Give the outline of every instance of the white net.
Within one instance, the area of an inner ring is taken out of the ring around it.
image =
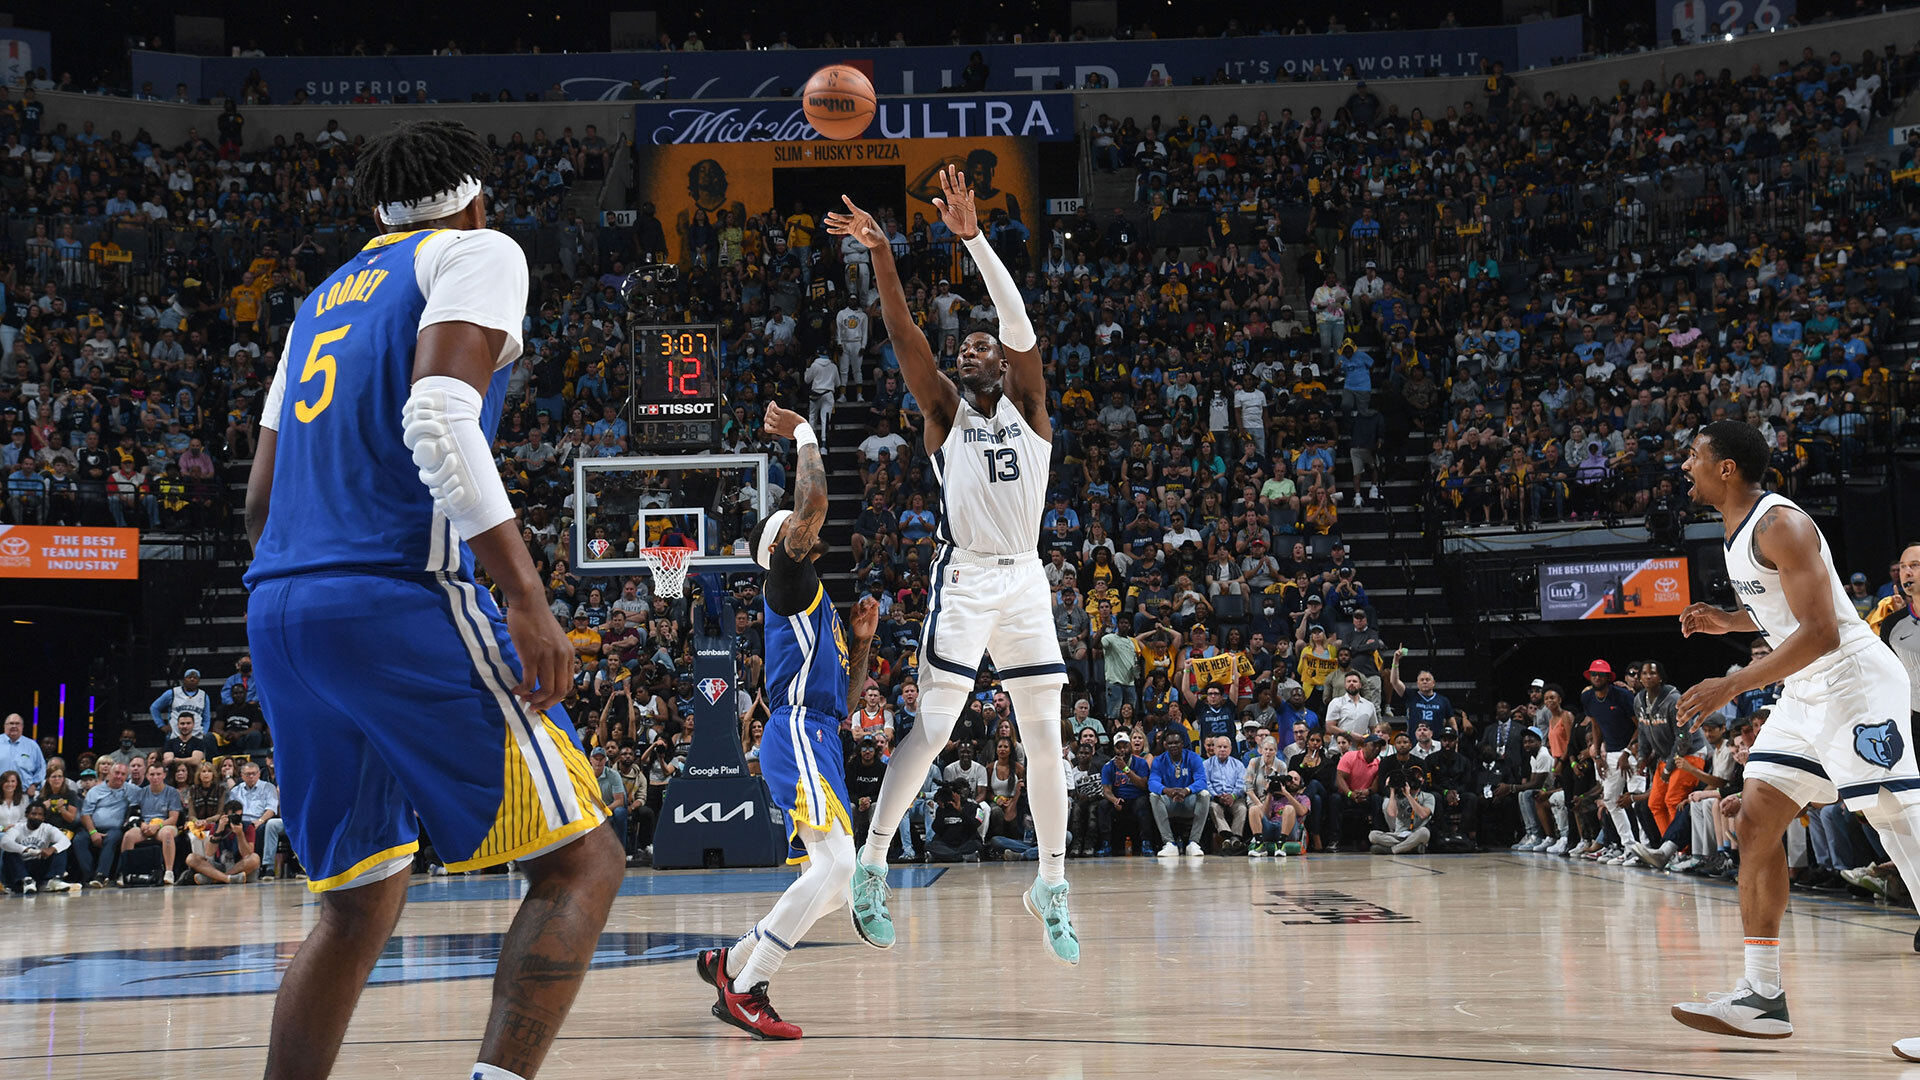
[[[677,598],[682,596],[687,575],[690,556],[696,552],[697,548],[668,546],[641,549],[637,554],[652,574],[654,595],[667,598]]]

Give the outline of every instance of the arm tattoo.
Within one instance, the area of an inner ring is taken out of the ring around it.
[[[850,675],[847,696],[848,706],[852,707],[858,696],[863,693],[868,678],[871,638],[856,637],[850,643],[848,666]]]
[[[1760,545],[1762,535],[1772,527],[1782,508],[1778,506],[1774,506],[1764,513],[1756,524],[1750,541],[1752,554],[1757,563],[1771,570],[1778,570],[1777,566],[1766,557]]]
[[[816,444],[800,448],[794,485],[795,511],[781,530],[781,544],[787,555],[797,561],[804,561],[810,557],[823,524],[828,504],[828,491],[821,451]]]

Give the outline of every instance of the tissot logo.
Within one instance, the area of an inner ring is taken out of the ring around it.
[[[1549,583],[1548,590],[1548,598],[1557,602],[1575,602],[1585,600],[1587,596],[1587,587],[1585,582],[1575,580]]]

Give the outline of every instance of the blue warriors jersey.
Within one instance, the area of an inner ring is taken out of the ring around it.
[[[249,587],[264,579],[323,570],[462,573],[468,555],[450,523],[438,513],[403,440],[402,410],[411,392],[418,327],[427,302],[414,272],[418,251],[444,230],[426,230],[378,235],[303,300],[284,346],[286,380],[277,420],[272,510],[246,580]],[[498,369],[485,397],[480,425],[490,440],[497,425],[512,367]]]
[[[783,707],[796,712],[804,710],[805,718],[837,724],[846,714],[850,659],[844,626],[836,610],[827,599],[823,586],[819,586],[809,608],[799,613],[782,617],[764,602],[765,678],[768,705],[776,712]]]

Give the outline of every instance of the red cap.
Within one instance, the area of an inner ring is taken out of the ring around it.
[[[1587,674],[1591,674],[1596,672],[1611,675],[1613,674],[1611,667],[1604,659],[1595,659],[1587,670]]]

